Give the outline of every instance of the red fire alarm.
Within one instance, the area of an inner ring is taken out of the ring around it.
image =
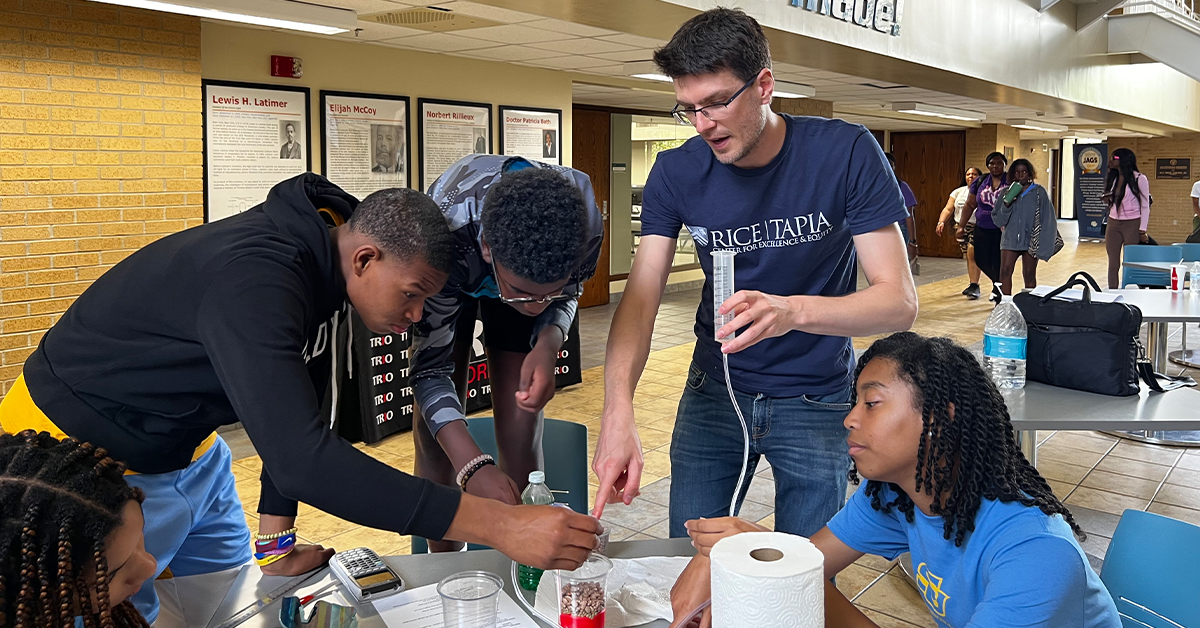
[[[294,57],[271,55],[271,76],[289,78],[301,78],[302,74],[302,61],[299,57]]]

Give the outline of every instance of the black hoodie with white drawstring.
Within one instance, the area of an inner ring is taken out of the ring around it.
[[[23,375],[34,403],[66,434],[102,447],[138,473],[163,473],[186,468],[196,449],[217,427],[241,421],[264,464],[260,514],[296,515],[295,499],[364,526],[441,539],[454,516],[461,496],[459,491],[408,475],[371,458],[331,432],[319,409],[335,365],[348,362],[335,345],[337,321],[347,315],[346,289],[326,223],[317,208],[327,208],[347,220],[359,201],[325,179],[309,172],[274,186],[264,203],[244,213],[165,237],[132,254],[93,283],[46,334],[25,365]]]

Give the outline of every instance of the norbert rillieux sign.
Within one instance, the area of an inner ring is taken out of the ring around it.
[[[858,26],[894,36],[899,36],[904,0],[790,0],[791,6],[852,23]]]

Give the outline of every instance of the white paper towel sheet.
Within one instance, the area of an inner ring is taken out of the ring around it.
[[[712,590],[713,628],[771,627],[784,628],[824,628],[824,580],[823,555],[807,538],[775,532],[754,532],[740,534],[720,540],[710,552],[712,568],[711,578]]]
[[[624,628],[641,625],[659,619],[670,621],[672,617],[670,590],[691,559],[685,557],[648,557],[635,559],[611,559],[613,568],[608,577],[605,616],[605,628]],[[559,617],[556,579],[553,571],[547,570],[543,575],[536,594],[535,609],[549,617]]]

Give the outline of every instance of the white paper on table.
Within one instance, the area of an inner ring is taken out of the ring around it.
[[[1122,295],[1092,290],[1091,297],[1092,302],[1111,303],[1124,300]],[[1055,300],[1072,301],[1080,301],[1084,298],[1082,289],[1068,289],[1055,296]],[[1055,286],[1038,286],[1029,293],[1037,297],[1044,297],[1058,288]]]
[[[605,623],[608,628],[625,628],[641,625],[659,619],[672,621],[672,609],[670,599],[670,590],[691,559],[687,557],[646,557],[634,559],[611,559],[614,567],[608,576],[606,598]],[[535,596],[535,609],[550,617],[559,616],[557,586],[554,570],[544,571]]]
[[[373,603],[388,628],[443,628],[444,622],[441,599],[438,593],[436,583],[384,598]],[[499,594],[499,615],[496,628],[540,628],[536,624],[503,589]]]

